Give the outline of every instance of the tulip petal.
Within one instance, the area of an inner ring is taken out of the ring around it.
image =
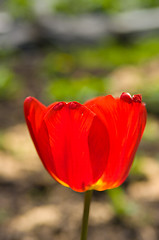
[[[47,109],[47,108],[36,99],[33,97],[27,97],[24,102],[24,113],[28,128],[29,128],[29,131],[32,138],[35,146],[39,155],[40,155],[40,151],[37,142],[37,135],[43,119],[43,117]]]
[[[124,93],[122,97],[116,99],[109,95],[104,97],[98,97],[85,103],[84,105],[94,112],[103,122],[106,126],[109,132],[110,146],[110,152],[106,167],[104,173],[98,182],[93,186],[97,190],[103,190],[116,187],[120,185],[126,178],[129,172],[134,156],[136,152],[143,133],[146,122],[146,112],[145,105],[141,103],[138,95],[131,101],[130,97]],[[138,99],[138,101],[135,100]]]
[[[58,103],[48,111],[45,115],[38,134],[38,143],[41,150],[42,148],[42,158],[45,163],[47,169],[51,175],[57,177],[57,181],[66,183],[68,185],[74,190],[80,192],[85,191],[101,177],[106,166],[109,150],[109,141],[107,129],[101,120],[92,112],[84,106],[75,102],[70,103]]]
[[[53,107],[56,103],[54,103],[50,105],[47,107],[42,104],[36,99],[33,97],[27,97],[24,102],[24,113],[28,128],[33,141],[38,154],[47,170],[48,170],[47,166],[43,158],[43,146],[42,148],[40,143],[39,145],[39,136],[38,138],[39,130],[40,130],[43,119],[44,116],[49,109]],[[59,181],[55,175],[53,177],[57,180]],[[65,182],[64,184],[63,182],[62,184],[66,186]],[[52,157],[51,155],[50,158]]]

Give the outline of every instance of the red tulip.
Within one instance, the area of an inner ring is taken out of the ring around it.
[[[125,180],[128,174],[135,154],[143,133],[146,122],[146,111],[145,104],[141,102],[141,95],[135,95],[132,97],[127,93],[123,93],[120,98],[114,98],[110,95],[102,97],[98,97],[89,101],[82,105],[76,102],[67,103],[63,102],[54,103],[46,107],[33,97],[26,98],[24,105],[24,111],[27,124],[33,141],[37,151],[45,167],[54,179],[63,185],[71,188],[76,191],[81,192],[91,189],[95,189],[99,191],[117,187]]]

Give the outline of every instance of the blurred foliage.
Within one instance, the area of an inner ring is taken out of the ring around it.
[[[87,100],[96,96],[104,94],[105,84],[104,86],[104,81],[95,77],[91,78],[93,77],[88,76],[88,77],[78,79],[69,79],[71,78],[66,79],[66,78],[55,80],[52,82],[50,82],[47,88],[47,95],[51,101],[76,101],[83,102]]]
[[[13,56],[16,54],[16,51],[12,49],[6,49],[0,48],[0,60],[4,62],[3,63],[6,61],[7,61]]]
[[[159,115],[159,107],[156,106],[159,106],[159,78],[155,83],[151,83],[148,88],[146,86],[144,89],[143,94],[144,100],[145,98],[146,105],[148,112],[158,115]]]
[[[121,66],[127,64],[139,64],[143,63],[150,58],[155,56],[159,56],[159,43],[158,38],[154,38],[152,39],[144,39],[137,41],[132,44],[127,45],[118,43],[119,42],[113,41],[107,45],[101,45],[97,47],[93,48],[89,48],[81,49],[77,50],[76,54],[76,58],[78,62],[79,66],[84,67],[92,68],[97,67],[113,68],[119,66]]]
[[[5,6],[6,10],[10,12],[11,13],[13,17],[18,18],[28,19],[28,20],[34,16],[33,7],[32,1],[26,0],[6,0],[5,2]]]
[[[21,86],[17,80],[17,78],[15,74],[7,67],[1,66],[0,69],[0,100],[10,100],[15,98],[19,95],[21,88]]]
[[[49,12],[50,12],[51,7],[53,12],[69,14],[93,13],[114,13],[123,11],[127,11],[137,9],[144,8],[159,7],[159,1],[157,0],[133,0],[135,1],[129,0],[128,1],[122,0],[113,0],[115,1],[109,0],[80,0],[76,1],[72,0],[46,0],[44,5],[42,0],[31,0],[33,1],[27,0],[6,0],[4,4],[6,10],[10,12],[14,17],[19,18],[24,18],[29,19],[36,15],[37,11],[38,12],[39,7],[42,14],[42,8],[44,13]]]
[[[131,167],[130,173],[130,177],[127,179],[131,178],[130,179],[131,182],[136,181],[147,180],[147,179],[142,167],[143,161],[144,160],[143,156],[141,152],[139,152],[135,157],[133,163]]]
[[[106,94],[110,87],[111,78],[107,76],[109,72],[118,67],[129,65],[137,66],[141,67],[141,64],[145,64],[153,58],[157,58],[159,55],[159,43],[158,38],[151,38],[149,39],[145,39],[139,40],[131,44],[124,45],[116,41],[111,41],[108,43],[90,47],[76,47],[68,48],[67,51],[62,49],[54,49],[51,51],[49,49],[43,60],[41,71],[43,75],[48,81],[46,89],[46,96],[48,96],[50,100],[54,101],[55,100],[59,101],[64,100],[68,101],[75,100],[82,102],[89,98],[101,95]],[[157,109],[155,104],[159,104],[159,81],[155,80],[147,88],[147,84],[143,84],[146,80],[148,84],[150,80],[142,78],[136,91],[140,92],[143,96],[144,101],[146,102],[148,111],[159,115],[158,107]]]
[[[149,39],[145,39],[139,40],[131,44],[126,45],[113,40],[106,44],[104,43],[97,46],[76,47],[71,49],[66,52],[61,50],[49,52],[44,60],[44,69],[50,76],[55,73],[69,74],[77,68],[92,69],[105,69],[111,70],[116,67],[128,64],[140,64],[145,62],[151,58],[159,55],[159,43],[158,38],[153,38]]]
[[[44,60],[44,65],[43,70],[45,71],[46,75],[51,76],[58,73],[61,75],[66,74],[70,74],[75,68],[77,64],[76,61],[75,56],[73,56],[73,52],[71,53],[62,52],[61,50],[59,51],[54,51],[50,53],[50,50],[49,52],[46,56]]]
[[[6,150],[4,144],[4,135],[2,130],[0,130],[0,151],[5,151]]]
[[[129,0],[128,1],[122,0],[113,0],[115,1],[109,0],[80,0],[76,2],[77,1],[71,0],[59,0],[54,7],[57,12],[61,12],[69,14],[74,14],[91,12],[95,12],[100,13],[98,12],[110,13],[136,9],[143,8],[149,8],[159,6],[159,2],[156,0],[137,0],[133,1]]]
[[[137,204],[136,204],[128,199],[126,196],[125,191],[121,188],[123,187],[119,187],[114,189],[108,190],[107,189],[107,193],[109,197],[111,200],[111,202],[118,217],[127,216],[135,215],[137,214],[139,209],[138,208]]]
[[[158,143],[159,141],[159,121],[158,123],[157,118],[150,116],[148,116],[146,127],[143,137],[144,141],[150,141],[152,143]]]
[[[9,211],[4,210],[6,209],[0,208],[0,222],[1,224],[9,218],[10,213],[7,212]]]

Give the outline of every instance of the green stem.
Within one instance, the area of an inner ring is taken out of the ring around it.
[[[81,236],[81,240],[87,240],[87,236],[88,224],[89,213],[90,205],[92,194],[92,192],[94,191],[90,190],[85,192],[84,207],[83,214],[82,225]]]

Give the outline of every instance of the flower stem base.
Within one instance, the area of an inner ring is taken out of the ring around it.
[[[93,190],[90,190],[85,192],[84,203],[83,217],[82,222],[81,238],[81,240],[87,240],[88,223],[89,214],[90,204],[92,196],[92,194]]]

